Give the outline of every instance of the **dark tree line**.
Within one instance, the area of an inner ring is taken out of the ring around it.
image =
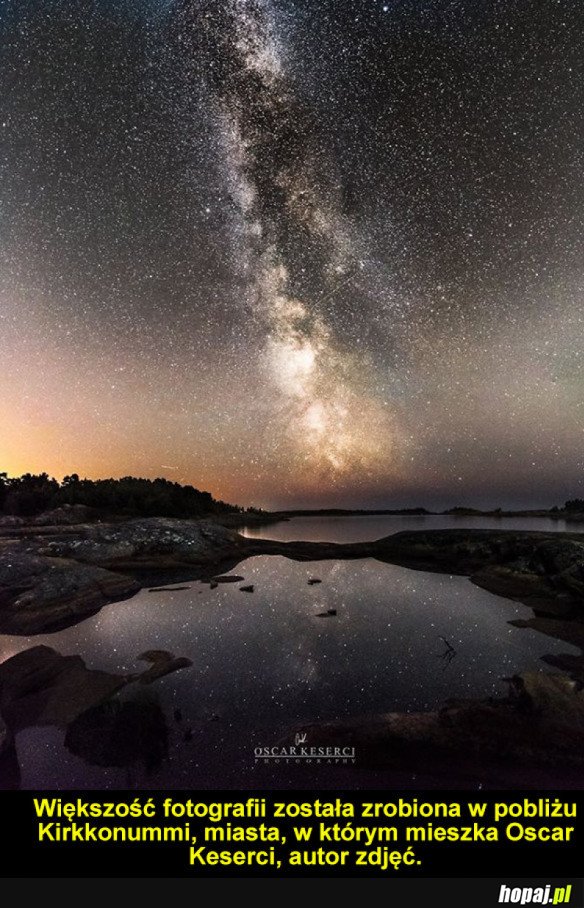
[[[565,502],[564,510],[570,513],[584,513],[584,499],[573,499]]]
[[[27,474],[17,478],[9,478],[6,473],[0,473],[0,513],[25,517],[38,515],[44,512],[65,506],[82,505],[104,513],[132,516],[193,517],[241,511],[242,509],[214,499],[210,493],[199,490],[189,485],[184,486],[161,478],[153,480],[130,477],[97,480],[81,479],[76,473],[65,477],[61,483],[45,473],[35,475]]]

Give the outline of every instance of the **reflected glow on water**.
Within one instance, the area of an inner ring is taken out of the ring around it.
[[[192,659],[193,666],[159,680],[150,690],[158,695],[171,727],[171,760],[151,777],[129,780],[122,770],[90,767],[61,747],[63,732],[56,729],[29,729],[19,734],[18,744],[24,788],[124,787],[128,784],[164,788],[287,787],[286,767],[256,768],[253,747],[273,745],[289,727],[302,722],[397,710],[413,711],[437,708],[448,698],[499,695],[505,691],[501,678],[523,670],[547,670],[540,657],[546,653],[576,651],[567,645],[533,631],[510,627],[508,620],[530,616],[530,610],[475,587],[466,578],[413,571],[367,559],[355,561],[294,562],[278,556],[258,556],[240,563],[233,572],[245,576],[244,583],[219,585],[215,590],[196,580],[184,591],[154,593],[144,590],[130,600],[106,607],[96,616],[64,632],[32,638],[0,637],[1,659],[41,642],[65,654],[81,654],[89,667],[117,672],[138,670],[137,655],[146,649],[161,648]],[[240,585],[254,584],[254,593],[241,592]],[[266,527],[262,535],[270,536],[277,527]],[[320,617],[333,609],[336,615]]]

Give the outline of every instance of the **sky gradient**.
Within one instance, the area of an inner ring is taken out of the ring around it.
[[[267,507],[452,505],[531,506],[556,504],[584,492],[584,316],[583,311],[584,13],[578,0],[154,0],[142,3],[105,0],[4,0],[0,13],[0,469],[102,477],[132,474],[194,484],[234,503]]]

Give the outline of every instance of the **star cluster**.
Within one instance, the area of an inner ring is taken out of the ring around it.
[[[547,505],[581,493],[583,481],[582,138],[584,134],[583,13],[577,0],[321,0],[150,0],[141,4],[103,0],[18,0],[0,9],[0,247],[1,467],[10,471],[158,476],[193,483],[225,499],[264,506]]]

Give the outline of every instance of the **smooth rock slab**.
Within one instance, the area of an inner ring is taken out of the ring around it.
[[[123,574],[115,573],[93,565],[81,564],[68,559],[50,558],[16,546],[1,550],[0,565],[0,633],[26,636],[60,629],[76,623],[97,612],[108,603],[128,598],[138,592],[141,587],[138,581]]]

